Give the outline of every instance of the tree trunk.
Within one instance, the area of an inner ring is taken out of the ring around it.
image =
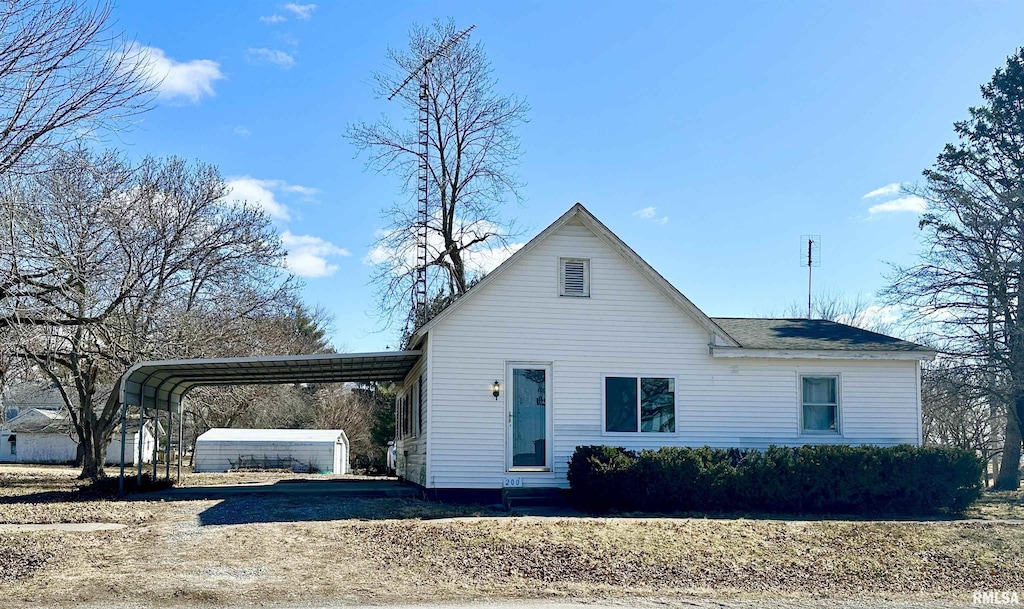
[[[87,479],[94,482],[105,476],[103,458],[98,458],[93,450],[86,449],[84,453],[82,468],[81,479]]]
[[[1004,439],[1004,444],[1000,467],[992,490],[1018,490],[1020,483],[1020,464],[1022,444],[1022,438],[1020,426],[1020,420],[1014,408],[1010,407],[1007,414],[1007,421]]]
[[[462,251],[457,247],[453,247],[449,253],[449,255],[452,265],[452,274],[455,282],[456,294],[461,295],[467,291],[467,284],[465,272],[465,265],[463,260]]]
[[[87,479],[94,482],[105,476],[104,466],[105,462],[106,444],[98,438],[95,429],[87,429],[81,438],[80,451],[82,458],[80,479]]]

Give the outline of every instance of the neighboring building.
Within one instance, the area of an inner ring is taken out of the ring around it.
[[[792,319],[709,318],[584,208],[576,205],[421,329],[412,338],[410,348],[424,353],[398,390],[398,475],[439,495],[492,495],[504,486],[567,487],[567,462],[578,445],[602,444],[638,449],[672,445],[761,448],[774,444],[921,444],[920,364],[935,354],[919,345],[832,322]]]
[[[213,428],[196,438],[194,454],[194,472],[225,472],[231,469],[257,468],[264,469],[290,469],[297,472],[344,474],[349,472],[349,441],[343,430],[265,429],[247,429]]]
[[[6,429],[0,429],[0,462],[49,464],[70,463],[76,461],[78,443],[67,411],[42,408],[28,408],[6,423]],[[138,431],[136,427],[127,432],[126,464],[134,465],[139,449],[137,438]],[[143,463],[151,463],[155,443],[151,428],[147,425],[143,431]],[[106,453],[106,464],[120,464],[120,444],[119,429]]]
[[[65,408],[63,399],[56,385],[50,383],[32,382],[24,382],[5,386],[0,394],[0,414],[3,421],[10,421],[17,417],[22,410],[37,409],[52,411],[59,411]]]

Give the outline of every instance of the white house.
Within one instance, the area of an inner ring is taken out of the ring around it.
[[[21,409],[19,414],[8,422],[6,428],[0,430],[0,462],[16,463],[58,464],[74,462],[77,455],[78,443],[73,431],[67,411],[44,408]],[[138,453],[137,428],[127,430],[126,464],[134,464]],[[155,440],[148,424],[143,431],[143,463],[151,463]],[[109,444],[106,454],[106,464],[120,464],[120,441]]]
[[[225,472],[231,469],[250,467],[273,468],[277,469],[288,468],[294,471],[336,474],[344,474],[349,472],[349,441],[343,430],[273,429],[247,429],[213,428],[196,438],[193,468],[195,472]]]
[[[920,364],[935,354],[919,345],[832,322],[797,319],[709,318],[583,207],[576,205],[413,335],[410,347],[424,353],[398,390],[398,474],[437,496],[493,495],[504,486],[567,487],[567,462],[578,445],[605,444],[635,449],[668,446],[762,447],[830,443],[892,445],[921,443]]]

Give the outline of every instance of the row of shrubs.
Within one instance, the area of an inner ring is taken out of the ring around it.
[[[857,515],[861,514],[912,515],[960,513],[981,495],[984,462],[970,451],[944,447],[819,445],[796,447],[771,447],[766,450],[669,447],[638,452],[609,446],[584,446],[577,449],[569,463],[570,500],[577,508],[597,512],[615,511],[674,512],[701,511],[744,511]]]

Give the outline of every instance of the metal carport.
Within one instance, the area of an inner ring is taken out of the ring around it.
[[[168,419],[167,433],[170,440],[173,413],[178,413],[178,438],[180,447],[182,432],[181,402],[190,390],[198,386],[261,384],[348,382],[398,382],[404,379],[420,357],[421,350],[344,354],[324,354],[231,358],[150,361],[137,363],[122,376],[117,386],[121,403],[121,449],[119,491],[124,491],[126,429],[129,406],[139,407],[139,426],[143,425],[145,409],[154,409],[154,420],[158,419],[160,411],[166,411]],[[181,453],[179,448],[178,472],[180,477]],[[142,467],[140,462],[137,473],[141,481]],[[166,467],[169,478],[170,463],[168,457]],[[154,459],[154,478],[156,474],[156,464]]]

